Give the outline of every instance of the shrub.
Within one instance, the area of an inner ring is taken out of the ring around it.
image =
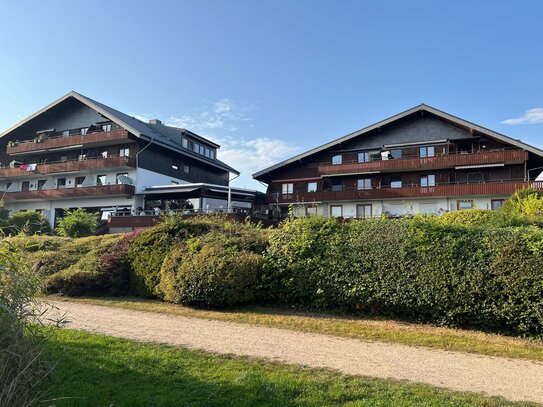
[[[78,260],[67,267],[51,275],[46,282],[46,293],[57,293],[75,296],[86,295],[126,295],[130,293],[130,276],[132,271],[128,254],[130,244],[138,234],[133,233],[125,235],[113,235],[88,239],[87,243],[92,240],[97,244],[84,254],[78,256]],[[65,249],[66,258],[81,249],[81,245],[77,244]]]
[[[526,188],[527,189],[520,190],[516,192],[509,198],[501,209],[502,213],[515,217],[523,218],[525,222],[530,222],[541,225],[543,217],[543,192],[536,189]]]
[[[27,235],[44,234],[50,234],[52,231],[50,226],[46,218],[41,213],[33,211],[27,212],[19,212],[10,216],[8,220],[7,232],[10,234],[15,234],[22,233]]]
[[[172,251],[162,266],[158,289],[167,301],[192,306],[207,308],[218,308],[253,302],[256,297],[256,293],[263,260],[262,256],[245,250],[239,251],[232,247],[226,247],[215,245],[208,245],[198,248],[181,244]]]
[[[81,208],[70,211],[67,210],[64,217],[59,220],[57,229],[60,236],[62,236],[75,238],[95,235],[98,224],[98,214],[88,212]]]
[[[266,231],[251,224],[242,224],[231,221],[222,216],[197,217],[185,219],[177,215],[165,217],[163,222],[152,228],[145,231],[135,240],[130,249],[130,255],[133,272],[131,286],[131,291],[136,295],[144,297],[154,297],[158,295],[156,288],[159,283],[161,265],[174,246],[187,240],[196,237],[201,237],[203,240],[193,240],[192,245],[203,245],[213,242],[238,247],[256,253],[263,252],[267,244]]]
[[[543,336],[543,273],[543,231],[536,227],[510,228],[471,228],[442,225],[417,216],[414,220],[380,220],[362,221],[340,224],[333,219],[316,218],[292,220],[273,233],[265,259],[264,273],[262,279],[262,294],[265,301],[323,310],[340,309],[461,327],[471,327],[520,335]]]

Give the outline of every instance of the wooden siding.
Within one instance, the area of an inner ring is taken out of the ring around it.
[[[129,140],[129,133],[125,130],[116,130],[108,132],[97,132],[84,135],[57,136],[49,138],[41,142],[28,141],[20,142],[13,146],[7,145],[7,154],[16,154],[60,148],[80,145],[87,146],[94,144],[109,143],[115,141],[124,142]]]
[[[97,169],[136,167],[135,158],[126,156],[113,156],[105,158],[95,158],[78,161],[73,161],[59,162],[47,164],[37,164],[35,171],[28,171],[18,168],[0,168],[0,177],[7,178],[17,178],[44,174],[81,171]]]
[[[123,184],[115,184],[113,185],[79,187],[52,189],[35,190],[12,192],[4,192],[3,197],[4,201],[9,202],[32,200],[57,200],[74,198],[75,199],[79,199],[93,197],[116,196],[132,196],[135,192],[135,188],[133,185]]]
[[[422,158],[414,158],[391,160],[382,160],[363,163],[354,162],[335,165],[330,164],[318,165],[318,173],[321,175],[330,175],[367,172],[423,171],[436,169],[453,168],[457,166],[495,164],[493,163],[515,164],[522,163],[528,159],[528,152],[518,149],[464,154],[455,154]]]
[[[520,189],[531,187],[543,190],[543,182],[505,181],[493,183],[459,184],[443,185],[438,185],[431,187],[424,187],[416,186],[412,187],[390,188],[378,188],[366,190],[347,190],[335,192],[330,191],[304,192],[284,195],[280,193],[268,193],[267,198],[269,203],[272,204],[278,201],[280,203],[322,202],[341,201],[353,201],[379,199],[417,198],[434,197],[461,196],[490,196],[494,195],[498,196],[509,195]]]

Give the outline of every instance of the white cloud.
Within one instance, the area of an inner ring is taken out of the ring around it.
[[[301,151],[297,146],[281,139],[255,136],[242,137],[239,133],[254,133],[255,125],[249,115],[251,110],[255,109],[254,105],[237,103],[230,98],[224,98],[195,110],[191,114],[173,115],[162,121],[167,125],[188,129],[222,146],[218,152],[218,158],[243,173],[234,183],[239,186],[262,189],[261,185],[251,177],[252,173],[265,168],[283,160]],[[133,115],[139,119],[146,122],[152,118],[157,118],[157,115],[147,114]]]
[[[524,115],[518,118],[509,119],[502,121],[502,124],[512,125],[527,124],[532,124],[543,123],[543,108],[534,108],[526,111]]]

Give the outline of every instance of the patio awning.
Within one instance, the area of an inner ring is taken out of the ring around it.
[[[457,170],[466,169],[470,169],[489,168],[499,167],[503,167],[506,165],[503,163],[495,163],[493,164],[484,164],[472,165],[456,166],[455,169]]]

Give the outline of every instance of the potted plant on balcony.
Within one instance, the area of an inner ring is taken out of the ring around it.
[[[34,142],[37,143],[41,143],[48,139],[48,135],[45,133],[41,133],[36,137],[34,138]]]

